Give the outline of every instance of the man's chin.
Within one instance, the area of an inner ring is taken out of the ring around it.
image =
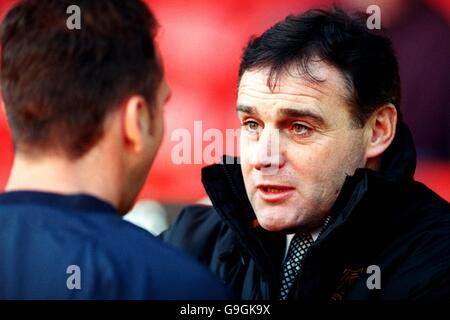
[[[259,222],[259,225],[265,230],[270,232],[274,232],[286,234],[294,233],[297,231],[298,227],[282,224],[268,223],[263,223]]]
[[[301,225],[288,224],[262,223],[258,221],[260,226],[265,230],[271,232],[275,232],[285,234],[289,234],[303,232],[309,231],[311,229]]]
[[[258,220],[259,226],[260,226],[264,229],[271,232],[279,232],[288,233],[288,230],[292,228],[292,226],[287,223],[285,222],[287,221],[282,221],[275,219],[272,218],[268,219],[261,217],[259,217]]]
[[[299,217],[297,214],[292,212],[291,208],[287,208],[281,205],[279,206],[275,206],[267,207],[269,206],[260,207],[254,212],[258,212],[257,216],[258,224],[264,229],[268,231],[274,232],[289,233],[293,233],[297,232],[299,228],[304,228],[303,224],[305,223],[303,217]],[[291,219],[287,219],[288,216]]]

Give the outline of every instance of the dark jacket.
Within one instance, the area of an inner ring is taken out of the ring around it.
[[[105,202],[89,195],[62,195],[39,192],[15,192],[0,193],[0,299],[174,299],[223,299],[231,297],[226,289],[204,266],[165,244],[144,230],[125,221],[113,207]]]
[[[321,235],[310,248],[304,258],[301,273],[289,294],[289,299],[333,300],[352,299],[417,299],[450,298],[450,205],[424,185],[413,180],[415,168],[415,150],[409,130],[402,124],[395,139],[383,156],[381,168],[378,172],[367,169],[358,169],[353,176],[347,178],[331,212],[331,220]],[[286,243],[286,235],[266,231],[254,224],[255,216],[246,194],[239,164],[218,164],[204,168],[202,172],[203,184],[215,207],[193,206],[184,209],[170,229],[160,235],[164,240],[187,252],[205,264],[244,299],[278,299],[281,269]],[[375,272],[372,265],[380,268],[381,289],[373,288]]]

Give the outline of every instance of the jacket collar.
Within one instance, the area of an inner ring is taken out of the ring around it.
[[[397,133],[392,143],[385,152],[381,160],[381,167],[379,171],[379,174],[388,180],[392,181],[409,180],[413,180],[416,167],[416,152],[412,136],[410,130],[404,122],[400,122]]]
[[[202,181],[215,209],[222,219],[236,234],[240,245],[251,255],[262,275],[270,282],[279,281],[273,277],[279,276],[281,264],[277,262],[282,260],[283,248],[285,244],[285,236],[280,233],[269,232],[259,227],[255,227],[256,216],[246,194],[242,175],[240,165],[237,158],[224,156],[221,164],[212,165],[202,169]]]
[[[380,170],[376,171],[365,168],[360,168],[356,170],[353,176],[347,176],[343,186],[335,203],[331,210],[331,220],[327,227],[321,235],[321,239],[324,240],[338,228],[347,222],[350,218],[360,214],[364,214],[372,211],[374,201],[364,201],[364,199],[378,198],[377,203],[388,202],[388,199],[396,200],[393,194],[407,184],[413,181],[416,165],[416,153],[412,136],[410,131],[406,124],[402,122],[399,125],[397,133],[392,143],[385,152],[381,160]],[[373,221],[383,221],[384,225],[392,227],[402,222],[408,212],[399,212],[392,214],[386,210],[382,210],[377,213],[377,217],[366,217],[366,222]]]

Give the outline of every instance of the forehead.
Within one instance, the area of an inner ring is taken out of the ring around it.
[[[268,84],[268,80],[270,68],[257,69],[244,72],[240,81],[238,91],[238,105],[250,106],[259,109],[267,109],[267,107],[274,111],[278,108],[288,107],[309,108],[315,108],[317,112],[335,111],[343,111],[340,109],[349,109],[348,102],[349,95],[345,80],[339,71],[335,68],[323,62],[317,62],[310,65],[309,72],[316,79],[321,80],[316,82],[307,77],[300,69],[294,66],[289,67],[286,71],[282,72],[277,80],[276,84],[272,89]]]

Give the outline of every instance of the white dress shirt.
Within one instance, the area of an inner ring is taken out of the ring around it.
[[[284,259],[286,258],[290,244],[292,240],[295,235],[295,233],[291,233],[293,234],[287,234],[286,237],[286,246],[285,250]],[[323,226],[320,227],[311,232],[311,236],[314,242],[317,239],[323,227]]]

